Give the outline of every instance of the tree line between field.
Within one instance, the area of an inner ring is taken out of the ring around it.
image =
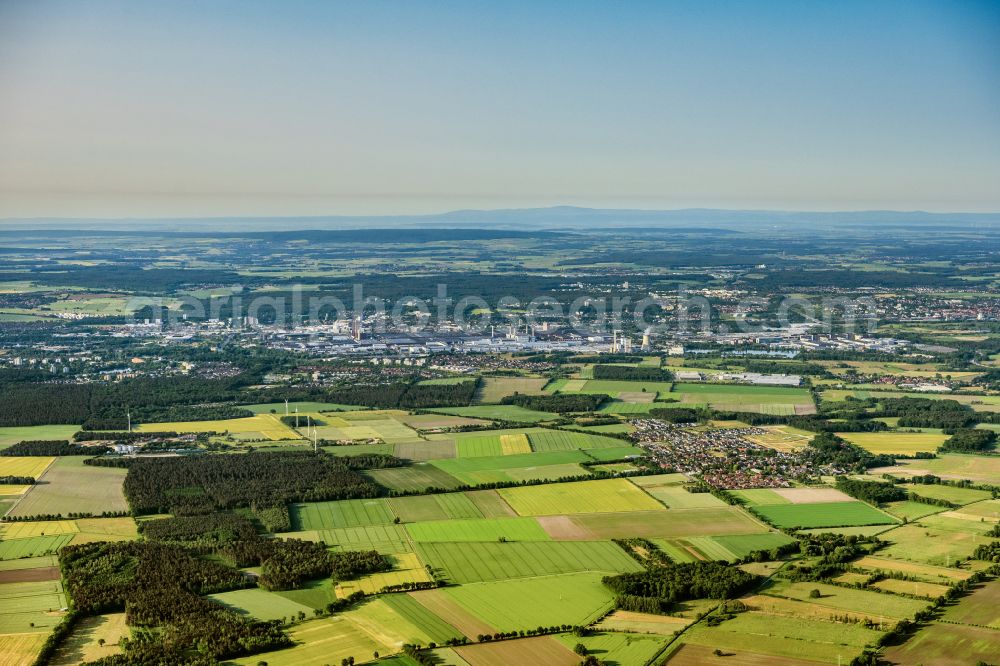
[[[737,420],[752,426],[769,425],[785,425],[821,434],[816,439],[821,447],[836,441],[843,442],[841,438],[831,439],[832,432],[888,432],[893,429],[881,419],[897,418],[896,428],[928,428],[939,429],[952,436],[937,449],[942,452],[983,453],[993,449],[997,439],[996,431],[975,428],[980,423],[992,424],[1000,422],[1000,413],[978,412],[968,405],[955,400],[907,397],[897,398],[871,398],[863,400],[850,398],[841,402],[820,404],[820,413],[816,415],[774,415],[749,412],[717,411],[706,408],[657,408],[650,410],[648,416],[673,423],[696,423],[711,420]],[[865,467],[890,465],[896,456],[874,456],[878,464],[870,464]],[[929,451],[916,457],[930,457],[935,452]]]
[[[216,379],[192,377],[136,378],[119,382],[76,384],[31,382],[0,382],[0,426],[27,426],[57,424],[82,424],[83,430],[126,430],[129,424],[128,415],[132,415],[132,424],[180,421],[225,419],[249,416],[253,413],[233,404],[216,404],[241,402],[249,404],[282,400],[326,402],[380,408],[413,408],[467,406],[473,401],[479,379],[453,384],[419,384],[416,380],[393,380],[386,383],[333,387],[303,387],[284,389],[252,389],[248,387],[259,380],[259,373],[251,372],[228,378]]]

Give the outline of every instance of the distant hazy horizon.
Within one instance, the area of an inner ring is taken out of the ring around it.
[[[0,217],[121,218],[427,214],[459,209],[502,209],[564,205],[607,208],[686,209],[1000,211],[1000,3],[975,1],[797,2],[515,2],[505,3],[257,1],[175,2],[0,0]]]
[[[85,231],[211,233],[368,229],[440,228],[445,229],[476,228],[573,231],[588,232],[623,228],[728,230],[749,232],[779,229],[798,232],[868,227],[876,233],[891,228],[972,228],[1000,230],[1000,212],[945,212],[877,210],[861,211],[797,211],[758,209],[634,209],[556,206],[535,208],[451,210],[437,213],[385,215],[239,216],[109,217],[0,217],[0,232],[75,230]]]

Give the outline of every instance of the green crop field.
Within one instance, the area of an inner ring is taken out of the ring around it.
[[[620,513],[598,513],[573,515],[568,518],[580,529],[580,535],[571,538],[626,538],[634,536],[653,538],[765,533],[770,529],[736,507],[725,506],[716,508],[685,509]]]
[[[808,390],[796,388],[727,384],[675,384],[669,397],[680,398],[682,406],[693,405],[708,405],[714,409],[725,411],[752,411],[771,414],[784,415],[799,413],[811,413],[814,409],[812,398]]]
[[[285,538],[294,538],[315,541],[320,541],[337,550],[377,550],[382,553],[387,554],[409,552],[411,549],[405,528],[400,525],[387,524],[381,525],[315,530],[304,532],[292,532],[278,535]]]
[[[636,634],[620,632],[591,632],[587,636],[579,637],[569,634],[561,634],[555,638],[571,650],[580,642],[587,648],[588,652],[597,655],[604,661],[611,664],[645,664],[661,650],[667,641],[666,637],[646,634]]]
[[[963,516],[968,516],[984,518],[995,520],[1000,520],[1000,500],[986,500],[967,505],[955,510],[954,513]]]
[[[315,609],[322,609],[337,599],[335,591],[335,581],[329,578],[306,581],[301,587],[297,589],[276,591],[275,594],[307,607]]]
[[[382,642],[376,642],[371,635],[354,623],[349,614],[340,614],[327,618],[308,621],[292,627],[289,631],[290,638],[295,642],[295,646],[287,649],[236,659],[231,662],[243,666],[254,666],[263,662],[271,666],[321,666],[338,663],[351,656],[357,658],[363,655],[366,659],[376,651],[389,655],[394,649]]]
[[[443,408],[438,408],[433,411],[454,415],[504,421],[516,423],[536,423],[542,421],[552,420],[558,418],[557,414],[532,410],[514,405],[478,405],[480,406]]]
[[[513,481],[528,478],[553,478],[588,473],[577,463],[593,461],[591,457],[581,451],[554,451],[545,453],[535,453],[432,461],[432,464],[465,484],[476,485],[501,481]],[[553,475],[557,468],[561,468],[562,474]],[[562,466],[573,466],[568,469]]]
[[[766,505],[754,507],[754,511],[776,526],[782,528],[813,528],[888,524],[897,523],[896,519],[869,505],[859,501],[852,502],[837,502],[806,504]]]
[[[503,446],[501,440],[502,435],[494,434],[480,434],[482,435],[466,436],[456,440],[456,456],[460,458],[485,457],[492,457],[504,455]]]
[[[989,491],[935,484],[912,484],[904,487],[913,494],[928,498],[945,500],[957,504],[967,504],[989,499],[993,496]]]
[[[528,436],[536,429],[516,429],[512,430],[498,430],[487,432],[456,433],[450,434],[455,440],[456,456],[460,458],[481,457],[490,457],[531,453],[532,451]]]
[[[502,537],[510,541],[547,541],[552,539],[542,528],[536,519],[527,517],[510,517],[506,518],[485,518],[462,520],[437,520],[408,524],[406,529],[415,542],[457,542],[496,541]]]
[[[403,522],[407,523],[434,520],[461,519],[471,519],[483,517],[474,503],[462,493],[448,493],[391,498],[387,500],[389,507],[393,514]]]
[[[734,495],[745,500],[750,506],[764,506],[790,504],[790,500],[780,495],[773,490],[769,489],[747,489],[729,491]]]
[[[431,637],[418,625],[396,610],[396,604],[389,601],[391,594],[365,601],[344,614],[362,631],[370,633],[380,641],[393,646],[395,650],[386,650],[385,653],[397,651],[405,643],[413,644],[417,643],[424,644],[431,642]],[[424,618],[411,613],[415,620],[422,621]],[[410,607],[399,605],[409,611]]]
[[[769,551],[776,547],[792,543],[794,539],[782,533],[772,532],[759,534],[741,535],[696,536],[684,538],[685,542],[710,559],[716,560],[737,561],[755,551]]]
[[[392,444],[384,443],[377,443],[375,444],[356,444],[329,446],[320,446],[322,450],[335,456],[349,456],[373,453],[388,455],[394,455],[394,449]],[[403,458],[408,456],[399,456]]]
[[[823,401],[842,401],[849,396],[860,399],[875,398],[899,398],[904,397],[939,400],[954,400],[968,405],[977,411],[986,411],[993,412],[1000,411],[1000,395],[970,395],[952,392],[948,393],[939,393],[886,391],[847,390],[834,389],[824,391],[821,395]]]
[[[634,428],[631,424],[625,423],[614,423],[602,425],[571,425],[565,427],[581,432],[596,434],[623,434],[633,432]]]
[[[299,504],[294,504],[289,507],[289,511],[292,525],[294,530],[318,530],[348,527],[360,527],[369,525],[386,524],[392,523],[394,517],[384,500],[377,499],[367,500],[348,500]]]
[[[833,609],[858,612],[873,616],[883,616],[888,620],[911,619],[915,613],[927,607],[927,601],[872,591],[833,585],[812,581],[791,582],[786,580],[779,580],[764,589],[765,594],[806,602]],[[818,590],[821,596],[814,599],[811,595],[813,590]]]
[[[63,546],[68,544],[73,538],[74,534],[61,534],[50,536],[41,536],[0,542],[0,560],[8,560],[40,556],[55,553]]]
[[[58,567],[58,557],[55,555],[43,555],[45,556],[32,557],[0,561],[0,572],[7,571],[12,571],[37,568]]]
[[[644,488],[646,492],[662,502],[672,509],[713,508],[726,506],[725,502],[706,492],[698,493],[689,492],[679,485],[667,485],[669,486],[651,487]]]
[[[879,537],[890,544],[879,552],[879,556],[899,560],[947,567],[968,556],[973,552],[976,546],[985,542],[984,533],[992,524],[977,521],[942,517],[942,514],[934,514],[886,532]]]
[[[433,641],[439,644],[443,644],[450,639],[463,637],[461,632],[436,615],[410,596],[405,594],[394,594],[383,597],[383,601],[400,616],[419,629]]]
[[[449,490],[461,485],[460,481],[443,470],[428,463],[417,463],[410,466],[369,470],[364,473],[381,485],[393,490],[404,491],[423,491],[429,488],[435,488]]]
[[[949,666],[955,663],[955,657],[960,654],[967,659],[967,663],[987,663],[996,658],[997,645],[1000,640],[1000,631],[989,628],[939,622],[931,622],[924,625],[910,638],[904,643],[888,647],[885,651],[885,658],[892,664],[924,664],[928,666]]]
[[[43,425],[41,426],[7,427],[0,427],[0,449],[4,449],[15,443],[23,441],[48,440],[71,440],[74,434],[80,430],[80,426],[72,425]]]
[[[611,448],[620,448],[629,444],[619,439],[586,433],[550,430],[533,431],[529,436],[532,449],[537,452]]]
[[[650,410],[665,407],[669,407],[671,403],[629,403],[616,400],[604,402],[598,410],[600,413],[624,415],[626,416],[647,414]]]
[[[1000,456],[991,456],[948,453],[931,459],[898,460],[896,466],[871,470],[872,475],[885,472],[901,476],[931,474],[950,480],[964,479],[996,485],[1000,485]]]
[[[682,383],[674,384],[673,392],[691,394],[725,394],[739,396],[747,396],[747,402],[762,402],[761,396],[771,396],[775,402],[796,402],[802,399],[811,400],[809,390],[801,388],[766,386],[739,384]]]
[[[673,385],[669,382],[614,380],[589,379],[581,387],[574,390],[565,387],[559,392],[570,393],[605,394],[615,397],[622,393],[647,393],[652,395],[669,393]]]
[[[935,513],[946,510],[946,507],[936,506],[920,502],[910,501],[900,501],[886,504],[883,508],[886,512],[898,518],[904,518],[910,521]]]
[[[31,633],[37,631],[44,631],[55,626],[61,618],[53,612],[65,607],[66,602],[61,583],[57,580],[40,582],[16,582],[0,584],[0,634],[13,633]]]
[[[458,584],[553,574],[587,571],[624,572],[642,570],[642,566],[615,544],[606,541],[592,542],[525,542],[504,543],[494,542],[470,543],[417,543],[417,551],[422,561],[443,572],[448,579]]]
[[[613,607],[613,596],[601,582],[603,574],[595,572],[582,573],[474,584],[443,588],[445,592],[467,611],[499,631],[509,631],[562,624],[585,625],[595,620]]]
[[[754,612],[744,612],[714,627],[700,624],[685,632],[682,639],[685,644],[701,645],[713,649],[720,649],[728,653],[749,652],[796,660],[789,663],[799,664],[802,656],[807,654],[810,660],[828,664],[847,663],[867,645],[876,642],[882,633],[859,624],[844,624],[797,617],[779,616]],[[781,659],[746,661],[752,664],[785,664]]]
[[[480,490],[478,491],[466,491],[465,494],[477,507],[481,512],[485,518],[508,517],[517,515],[513,510],[499,495],[495,490]]]
[[[460,384],[475,380],[475,377],[463,376],[454,376],[450,377],[441,377],[422,380],[417,383],[420,385],[451,385]]]
[[[305,613],[310,618],[313,614],[313,608],[293,601],[272,592],[257,588],[253,588],[208,595],[207,598],[241,614],[248,615],[263,620],[275,620],[285,618],[295,618],[299,612]]]
[[[497,491],[519,515],[540,515],[638,511],[665,510],[661,504],[634,485],[623,479],[608,479],[504,489]]]
[[[875,454],[886,454],[912,456],[920,452],[934,453],[948,439],[949,435],[920,432],[915,433],[905,432],[865,432],[863,433],[836,433],[842,438]]]
[[[645,451],[639,447],[633,446],[620,446],[616,447],[593,449],[586,449],[584,452],[593,459],[599,461],[607,461],[620,460],[632,457],[642,457],[647,455]]]

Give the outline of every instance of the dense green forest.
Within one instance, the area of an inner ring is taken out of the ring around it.
[[[758,582],[760,577],[719,562],[663,563],[650,566],[646,571],[605,577],[603,583],[619,596],[618,605],[622,609],[660,613],[669,611],[673,604],[686,600],[702,598],[717,599],[731,599],[740,595]]]
[[[593,378],[609,380],[667,382],[672,381],[674,375],[669,371],[653,367],[642,366],[594,365],[593,370]]]
[[[240,571],[198,558],[188,550],[179,546],[145,542],[95,542],[62,548],[60,555],[65,587],[71,601],[72,614],[69,623],[78,616],[125,611],[129,626],[157,630],[137,633],[130,639],[123,640],[123,654],[97,662],[109,665],[170,664],[198,664],[288,646],[290,641],[277,623],[249,620],[201,596],[208,594],[253,586],[252,581]]]
[[[204,455],[172,458],[140,459],[129,461],[123,490],[134,514],[164,513],[187,514],[207,513],[220,509],[281,504],[296,502],[376,497],[384,492],[382,488],[352,469],[347,462],[324,453],[288,452],[275,453],[253,452],[233,455]]]
[[[979,453],[991,450],[996,446],[997,436],[996,431],[977,429],[962,429],[957,431],[940,447],[940,451],[947,452]]]
[[[502,399],[502,404],[511,404],[534,410],[545,412],[565,413],[594,411],[603,403],[610,400],[610,396],[603,394],[569,394],[533,395],[515,394]]]
[[[65,440],[30,440],[16,443],[0,451],[0,456],[36,456],[40,457],[88,455],[99,455],[109,451],[108,447],[95,445],[83,446],[71,443]]]
[[[851,479],[843,476],[838,476],[835,485],[837,489],[854,498],[877,505],[895,501],[901,501],[907,499],[907,492],[891,483],[875,481],[864,481]]]

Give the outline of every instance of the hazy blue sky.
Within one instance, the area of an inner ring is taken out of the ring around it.
[[[331,2],[0,0],[0,216],[68,215],[72,216],[251,215],[425,212],[461,208],[569,204],[617,207],[722,207],[726,208],[1000,210],[1000,2],[579,2]]]

